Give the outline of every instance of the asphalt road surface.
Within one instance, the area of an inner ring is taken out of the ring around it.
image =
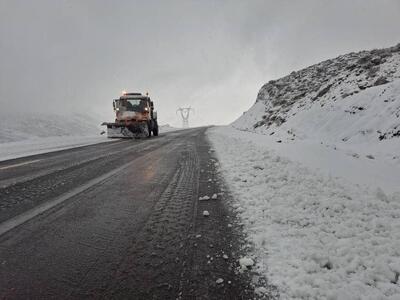
[[[241,239],[240,230],[227,224],[234,223],[234,217],[228,208],[229,196],[215,167],[216,162],[205,135],[206,128],[198,128],[164,134],[150,139],[132,140],[121,140],[0,162],[0,298],[9,299],[63,299],[67,298],[162,299],[253,299],[254,293],[250,283],[248,272],[241,273],[237,271]],[[217,200],[199,201],[199,197],[219,193]],[[204,209],[211,214],[207,217],[203,216]],[[223,279],[223,283],[216,283],[219,278]]]

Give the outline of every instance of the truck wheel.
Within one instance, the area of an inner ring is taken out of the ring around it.
[[[153,134],[154,136],[158,136],[158,129],[159,131],[158,125],[156,122],[153,129]]]
[[[150,138],[151,136],[151,127],[149,123],[147,125],[147,138]]]

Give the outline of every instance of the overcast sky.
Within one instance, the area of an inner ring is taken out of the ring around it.
[[[175,110],[181,106],[192,106],[195,110],[191,125],[220,124],[230,123],[254,103],[259,88],[266,82],[325,59],[353,51],[391,46],[400,42],[400,0],[372,0],[254,1],[124,1],[0,0],[0,112],[61,111],[92,111],[104,118],[113,119],[111,102],[124,90],[130,91],[149,92],[155,102],[161,124],[181,125]]]

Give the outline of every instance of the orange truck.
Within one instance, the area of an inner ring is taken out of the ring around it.
[[[158,132],[157,113],[154,109],[154,105],[147,93],[145,96],[140,93],[128,93],[124,92],[119,99],[113,100],[113,106],[116,118],[114,123],[109,123],[105,122],[101,124],[107,127],[107,134],[108,138],[132,138],[151,137],[151,134],[158,137]]]

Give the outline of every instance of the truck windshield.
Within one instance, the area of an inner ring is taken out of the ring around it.
[[[143,112],[146,106],[146,102],[145,100],[137,99],[125,99],[127,100],[122,100],[122,106],[124,106],[127,112],[128,111]]]

